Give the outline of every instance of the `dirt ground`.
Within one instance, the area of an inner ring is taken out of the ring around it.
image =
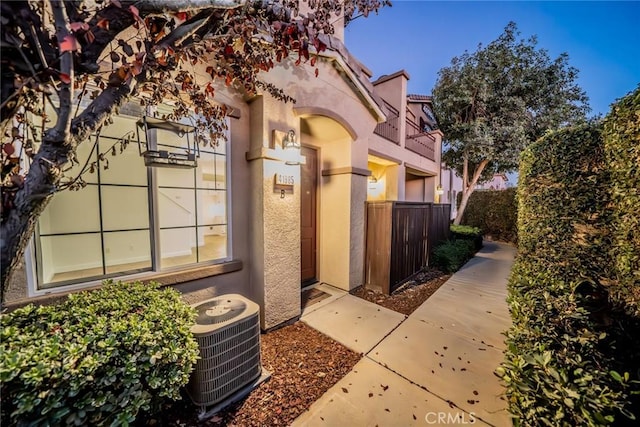
[[[406,315],[410,314],[435,292],[451,275],[447,274],[435,269],[432,269],[418,274],[414,279],[404,284],[390,295],[387,295],[367,289],[362,286],[350,291],[353,295]]]

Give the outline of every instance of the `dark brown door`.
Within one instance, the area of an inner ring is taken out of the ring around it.
[[[301,282],[302,286],[312,283],[316,281],[317,275],[316,271],[317,267],[316,252],[316,206],[317,202],[316,198],[317,186],[317,150],[306,147],[302,147],[301,154],[306,157],[306,164],[301,166],[301,275]]]

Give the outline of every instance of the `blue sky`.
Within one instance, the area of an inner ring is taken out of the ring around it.
[[[609,1],[583,1],[557,2],[511,1],[499,2],[477,1],[420,1],[392,0],[394,7],[382,9],[379,15],[356,19],[345,30],[345,42],[350,51],[372,70],[374,78],[403,69],[410,74],[409,93],[431,94],[439,69],[450,64],[451,59],[467,50],[474,51],[480,43],[486,44],[499,36],[509,21],[516,22],[523,38],[538,35],[538,47],[547,49],[553,59],[563,52],[569,53],[569,64],[580,70],[578,83],[587,93],[592,110],[591,115],[608,112],[611,103],[636,88],[640,81],[640,1],[613,2]]]

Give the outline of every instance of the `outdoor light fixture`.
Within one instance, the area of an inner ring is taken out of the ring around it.
[[[195,134],[196,130],[193,126],[158,119],[145,116],[137,122],[137,132],[139,151],[144,160],[147,167],[195,168],[197,165],[197,159],[199,156],[199,146],[196,139],[192,144],[188,135]],[[174,134],[180,139],[180,147],[171,147],[162,141],[167,138],[166,132]],[[144,143],[140,137],[140,130],[144,131],[145,137]],[[165,149],[159,149],[160,144]]]
[[[436,192],[439,196],[443,195],[444,192],[443,189],[442,185],[438,185],[436,188]]]
[[[301,146],[298,140],[297,140],[295,131],[292,129],[290,129],[283,138],[282,143],[282,147],[285,152],[290,159],[285,161],[285,165],[300,165],[300,152]]]

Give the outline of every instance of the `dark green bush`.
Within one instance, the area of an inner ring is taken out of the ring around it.
[[[432,256],[432,265],[438,267],[444,271],[452,273],[460,269],[473,255],[476,252],[473,240],[463,239],[462,240],[448,241],[436,247]]]
[[[612,211],[612,263],[615,267],[614,285],[611,290],[627,311],[636,317],[640,316],[640,86],[635,91],[615,104],[605,120],[603,130],[607,165],[611,178],[612,206],[616,207]]]
[[[475,251],[477,251],[482,248],[483,244],[483,239],[482,232],[480,228],[466,225],[450,225],[451,236],[453,240],[468,240],[473,242]]]
[[[490,235],[493,239],[513,243],[517,242],[517,209],[516,188],[509,188],[505,190],[487,190],[475,191],[471,194],[462,219],[462,223],[471,226],[480,228],[485,235]]]
[[[518,191],[518,255],[509,284],[509,301],[513,324],[507,335],[507,350],[504,363],[497,372],[507,385],[507,396],[516,425],[535,426],[541,425],[561,426],[622,424],[634,418],[633,390],[638,390],[637,356],[640,351],[636,337],[640,330],[638,320],[617,311],[609,293],[612,276],[612,265],[609,253],[612,230],[609,216],[612,209],[610,178],[600,124],[590,124],[549,134],[528,148],[522,155]]]
[[[31,305],[1,316],[0,377],[2,384],[2,425],[126,425],[134,420],[140,410],[148,410],[157,398],[180,398],[179,389],[189,381],[189,375],[198,355],[197,345],[190,331],[195,317],[194,311],[180,299],[179,293],[171,289],[161,289],[155,284],[128,284],[107,282],[100,290],[72,295],[65,301],[57,305],[35,307]]]

